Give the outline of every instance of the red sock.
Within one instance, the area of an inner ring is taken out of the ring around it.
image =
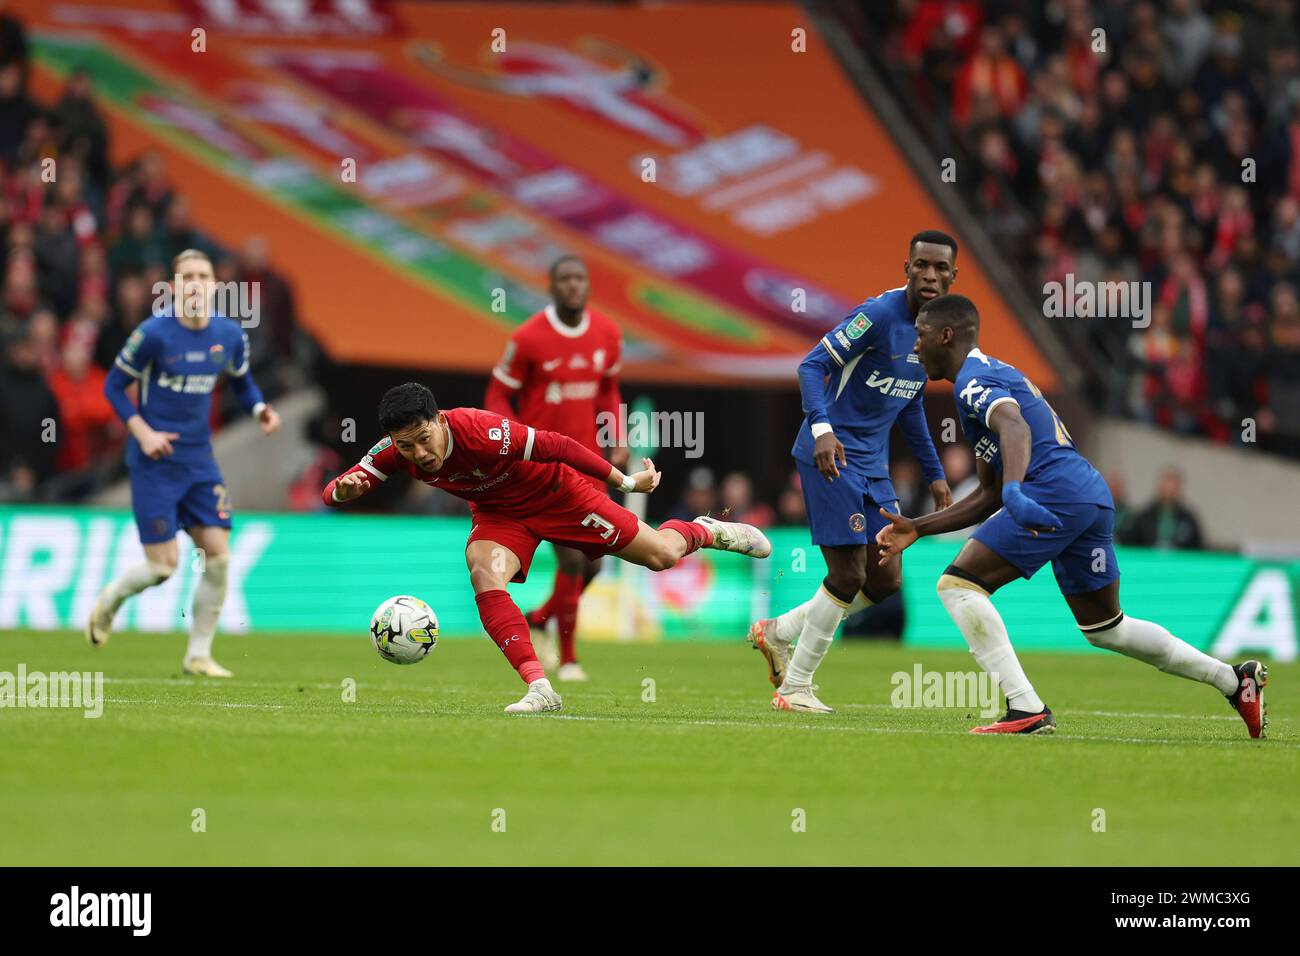
[[[556,572],[553,612],[557,622],[562,664],[576,663],[576,623],[580,598],[586,582],[583,574],[570,575]]]
[[[545,676],[544,670],[538,661],[531,642],[529,629],[522,613],[505,590],[494,590],[477,594],[475,598],[481,621],[488,634],[505,655],[507,660],[525,682],[529,683]]]
[[[686,542],[687,546],[686,554],[690,554],[702,547],[710,546],[713,542],[712,532],[705,526],[692,521],[685,521],[677,519],[670,519],[659,526],[659,530],[671,530],[680,534]]]

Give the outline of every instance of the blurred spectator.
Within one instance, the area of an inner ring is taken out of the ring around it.
[[[92,363],[92,349],[95,333],[94,327],[83,322],[69,328],[62,350],[60,365],[48,375],[47,382],[58,403],[59,419],[57,466],[61,471],[74,471],[89,468],[110,446],[111,435],[121,432],[117,418],[103,391],[106,373]]]
[[[91,81],[85,70],[77,70],[70,76],[62,96],[52,112],[62,130],[63,144],[70,157],[79,157],[101,195],[107,190],[109,173],[107,149],[107,126],[93,99]]]
[[[932,504],[932,499],[926,492],[923,482],[923,476],[919,465],[914,457],[903,455],[891,456],[890,469],[891,482],[898,497],[898,513],[908,516],[917,516],[923,514],[926,500]]]
[[[1156,498],[1151,505],[1134,515],[1127,532],[1125,543],[1152,547],[1182,549],[1196,549],[1204,547],[1199,522],[1183,500],[1183,477],[1176,468],[1167,468],[1159,479]]]
[[[16,65],[21,69],[25,70],[27,62],[27,47],[25,31],[21,23],[5,10],[7,4],[6,0],[0,0],[0,68]]]
[[[109,253],[110,268],[116,273],[139,272],[152,265],[160,265],[170,261],[161,236],[155,226],[155,218],[148,205],[140,201],[127,208],[125,231],[111,247]]]
[[[732,472],[724,477],[721,484],[720,503],[727,520],[743,522],[762,528],[770,526],[775,518],[775,513],[771,506],[765,503],[754,503],[753,483],[748,476],[740,472]]]
[[[0,433],[6,437],[0,445],[0,500],[26,500],[34,497],[38,484],[55,474],[59,415],[57,401],[47,385],[40,364],[40,354],[30,325],[23,325],[11,319],[0,326],[0,337],[4,350],[0,365]]]
[[[955,502],[969,495],[979,487],[979,480],[975,468],[974,456],[970,448],[964,442],[946,445],[941,454],[941,462]],[[926,512],[934,511],[933,500],[931,496]]]
[[[17,155],[27,135],[28,126],[38,117],[37,105],[26,95],[23,63],[14,61],[0,65],[0,162],[12,162]]]
[[[254,356],[261,356],[267,365],[293,356],[293,334],[297,325],[292,289],[282,275],[273,269],[269,260],[269,245],[264,236],[256,235],[248,239],[241,250],[238,261],[239,279],[244,282],[257,284],[260,313],[258,326],[248,329]]]
[[[686,485],[681,498],[669,514],[669,518],[689,521],[699,516],[714,514],[718,506],[718,499],[713,472],[705,466],[700,466],[693,469],[688,475]]]
[[[779,494],[777,504],[777,517],[782,525],[804,525],[807,521],[806,506],[801,488],[801,480],[797,471],[792,471],[786,487]]]
[[[1116,472],[1106,472],[1104,477],[1115,506],[1114,529],[1114,536],[1117,541],[1125,541],[1127,537],[1127,527],[1132,516],[1127,497],[1127,489],[1125,480],[1122,475]]]

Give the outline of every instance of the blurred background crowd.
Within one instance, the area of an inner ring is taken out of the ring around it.
[[[291,283],[271,266],[266,240],[252,235],[240,249],[227,249],[192,224],[189,198],[171,182],[161,156],[147,152],[116,168],[109,161],[108,127],[94,100],[91,79],[84,73],[72,74],[57,102],[37,103],[27,94],[27,45],[22,25],[10,16],[0,16],[0,348],[0,435],[0,500],[79,500],[91,495],[120,473],[124,430],[102,393],[107,369],[133,329],[152,313],[155,282],[169,282],[171,258],[183,248],[200,248],[212,257],[218,280],[260,282],[260,323],[249,329],[254,373],[269,399],[306,380],[317,356],[310,339],[297,322]],[[232,399],[214,401],[212,423],[218,427],[238,410]],[[53,424],[41,432],[16,426],[34,420]]]
[[[1033,301],[1042,301],[1046,282],[1150,282],[1150,327],[1141,331],[1116,318],[1062,319],[1062,333],[1088,355],[1089,399],[1100,412],[1130,416],[1183,432],[1300,456],[1300,59],[1296,0],[1137,0],[888,0],[869,4],[832,4],[887,77],[915,126],[938,156],[958,158],[957,187],[1015,264]]]

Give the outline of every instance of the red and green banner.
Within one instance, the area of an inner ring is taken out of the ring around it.
[[[52,99],[69,70],[86,68],[112,125],[116,160],[156,149],[205,230],[234,247],[254,233],[269,237],[275,263],[296,281],[304,320],[336,359],[485,371],[495,362],[510,328],[545,302],[545,268],[561,251],[582,253],[591,267],[595,304],[618,321],[628,337],[627,376],[682,382],[793,384],[795,362],[857,300],[902,284],[907,238],[920,228],[951,228],[877,120],[853,90],[800,8],[792,4],[612,6],[382,3],[377,0],[120,0],[91,3],[13,0],[32,32],[37,92]],[[981,304],[986,351],[1008,357],[1050,392],[1056,379],[988,281],[973,250],[962,249],[959,288]]]

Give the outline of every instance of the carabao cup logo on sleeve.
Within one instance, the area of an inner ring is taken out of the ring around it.
[[[846,328],[846,333],[850,339],[858,339],[869,329],[872,323],[863,313],[859,312]]]

